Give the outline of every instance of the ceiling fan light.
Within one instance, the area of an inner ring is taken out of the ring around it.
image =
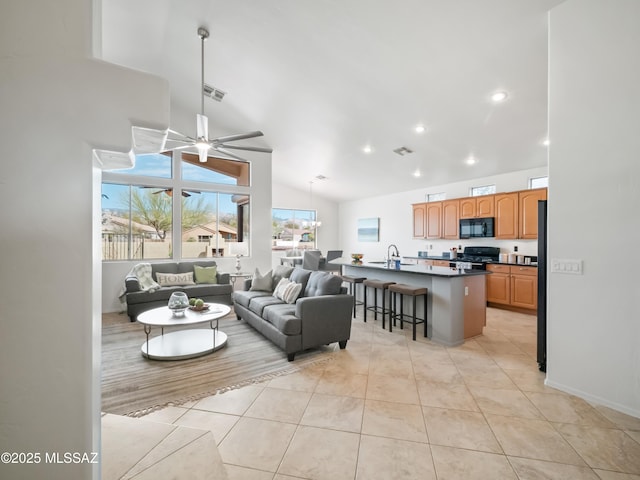
[[[207,162],[208,152],[210,148],[209,144],[200,140],[196,143],[196,149],[197,147],[199,157],[199,161],[202,163],[206,163]]]

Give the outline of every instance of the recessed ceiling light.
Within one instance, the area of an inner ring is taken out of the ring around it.
[[[492,101],[497,103],[502,102],[507,99],[508,95],[505,91],[499,91],[492,94],[491,99]]]
[[[416,133],[420,134],[425,132],[425,126],[421,124],[419,124],[415,126],[414,129]]]
[[[470,155],[465,161],[466,164],[469,165],[473,165],[477,163],[477,159],[472,155]]]
[[[372,152],[372,147],[369,145],[365,145],[362,150],[363,150],[363,152],[368,154]]]
[[[549,146],[550,142],[548,138],[547,138],[543,140],[542,144],[545,146]]]
[[[416,169],[413,173],[412,175],[417,178],[421,177],[422,175],[419,169]]]

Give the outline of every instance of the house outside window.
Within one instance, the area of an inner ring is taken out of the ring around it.
[[[487,185],[483,186],[473,187],[470,190],[470,196],[478,196],[494,194],[496,193],[496,186],[495,184],[493,185]]]
[[[195,155],[183,152],[168,152],[163,154],[137,155],[134,168],[104,172],[102,190],[102,247],[104,261],[180,258],[206,258],[224,256],[249,255],[250,163],[210,157],[206,163],[194,162]]]
[[[305,249],[312,249],[316,248],[317,223],[317,212],[314,210],[306,210],[274,208],[272,211],[272,250]]]

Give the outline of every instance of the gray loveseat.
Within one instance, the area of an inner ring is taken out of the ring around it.
[[[125,295],[127,307],[127,312],[132,322],[136,320],[137,316],[143,312],[157,307],[166,306],[171,295],[175,291],[184,291],[189,298],[193,297],[200,298],[207,302],[231,305],[232,301],[231,295],[233,291],[233,287],[230,282],[230,277],[228,273],[216,272],[216,283],[198,283],[190,285],[163,286],[153,290],[141,290],[140,281],[135,275],[128,275],[125,280]],[[185,261],[183,262],[157,263],[151,264],[152,276],[154,281],[158,282],[157,273],[180,274],[194,272],[194,266],[205,267],[216,267],[216,261]]]
[[[233,295],[234,309],[238,319],[243,319],[286,353],[289,361],[293,361],[296,353],[311,348],[338,342],[341,349],[345,348],[350,336],[353,305],[353,296],[347,294],[340,277],[326,272],[305,270],[297,267],[293,269],[280,266],[273,270],[273,278],[270,286],[257,290],[251,280],[245,281],[245,290],[235,291]],[[274,295],[274,290],[279,281],[283,277],[302,285],[300,295],[294,303],[288,303]]]

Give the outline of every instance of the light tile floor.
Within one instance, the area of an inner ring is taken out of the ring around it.
[[[181,468],[197,446],[215,460],[219,454],[230,480],[341,479],[436,479],[440,480],[507,479],[534,480],[547,479],[640,480],[640,420],[547,387],[536,363],[535,317],[496,309],[489,309],[485,333],[456,348],[444,348],[420,337],[412,341],[408,330],[382,331],[380,321],[363,322],[361,315],[353,321],[352,336],[346,349],[332,352],[333,360],[262,384],[249,386],[178,407],[170,407],[128,422],[134,430],[119,441],[119,454],[124,455],[132,443],[144,450],[134,422],[170,424],[151,428],[164,439],[138,464],[119,459],[119,465],[109,472],[129,472],[126,478],[162,472],[168,475]],[[209,475],[156,476],[152,478],[225,478],[216,466],[204,467]],[[181,457],[168,439],[172,434],[190,446]],[[211,433],[218,449],[208,446],[202,432]],[[183,432],[170,429],[179,427],[188,429]]]

